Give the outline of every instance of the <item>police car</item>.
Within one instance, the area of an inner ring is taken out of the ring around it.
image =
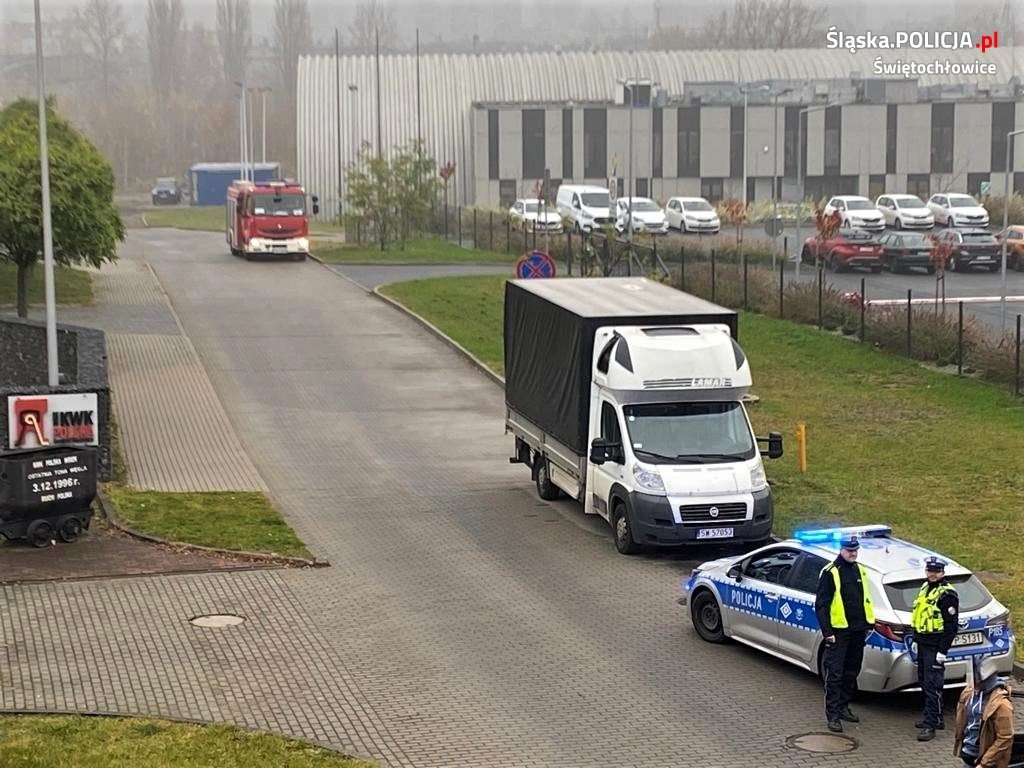
[[[946,663],[946,687],[963,687],[970,673],[971,656],[992,656],[1001,672],[1011,672],[1015,642],[1007,611],[968,569],[941,555],[892,536],[892,528],[882,525],[798,531],[792,539],[761,547],[741,557],[734,556],[701,564],[683,583],[679,603],[688,605],[695,632],[705,641],[719,643],[729,637],[821,675],[823,640],[813,606],[821,569],[838,557],[840,539],[855,534],[860,540],[858,562],[866,568],[876,622],[868,637],[858,685],[862,691],[885,692],[917,689],[916,650],[911,625],[912,605],[925,578],[923,561],[932,555],[947,560],[946,578],[958,591],[960,603],[959,628]]]

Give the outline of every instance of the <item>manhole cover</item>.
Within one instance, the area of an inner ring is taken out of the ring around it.
[[[244,617],[230,614],[210,614],[193,617],[190,621],[193,625],[209,628],[219,628],[239,625],[245,621]]]
[[[786,742],[787,747],[814,753],[829,754],[837,754],[849,752],[855,750],[858,745],[857,741],[849,736],[833,734],[817,733],[810,733],[789,737]]]

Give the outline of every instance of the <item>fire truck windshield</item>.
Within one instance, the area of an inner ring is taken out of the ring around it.
[[[293,194],[287,194],[279,196],[267,195],[256,195],[252,197],[251,210],[252,214],[258,216],[302,216],[305,212],[305,200],[303,195]]]

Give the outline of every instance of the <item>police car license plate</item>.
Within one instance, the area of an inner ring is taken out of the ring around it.
[[[728,528],[715,528],[699,529],[697,533],[697,539],[731,538],[734,534],[734,529],[730,527]]]
[[[967,632],[956,635],[952,643],[952,646],[967,646],[980,644],[984,642],[984,634],[981,632]]]

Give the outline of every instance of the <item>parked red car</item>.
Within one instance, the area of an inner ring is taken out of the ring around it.
[[[1004,238],[1007,243],[1007,267],[1012,268],[1018,271],[1024,271],[1024,226],[1018,225],[1011,225],[1008,229],[1000,232],[995,235],[998,244],[1000,249],[1000,265],[1001,263],[1001,251]]]
[[[855,268],[868,268],[874,273],[880,273],[882,269],[882,248],[872,233],[859,229],[839,229],[833,237],[827,240],[822,238],[820,234],[812,236],[805,241],[801,253],[801,263],[816,263],[820,258],[831,271],[840,272]]]

